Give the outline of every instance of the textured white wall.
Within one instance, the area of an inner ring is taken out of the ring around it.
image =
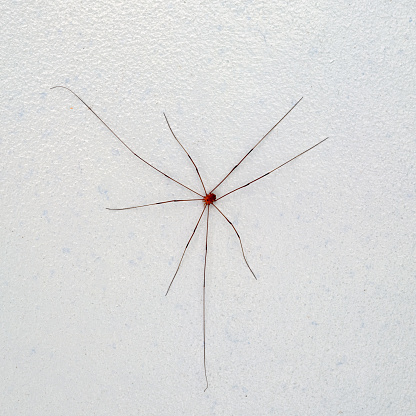
[[[415,161],[416,11],[413,0],[398,2],[220,1],[58,2],[3,2],[1,6],[1,130],[0,373],[0,414],[6,415],[416,415],[415,314]],[[163,296],[200,212],[199,203],[175,204],[114,213],[104,209],[193,196],[131,156],[82,104],[66,91],[48,89],[55,85],[66,85],[81,95],[138,154],[192,187],[199,187],[193,167],[169,134],[162,112],[166,112],[174,130],[193,157],[208,185],[212,187],[302,95],[304,100],[218,191],[219,195],[275,167],[325,137],[330,140],[270,176],[219,202],[242,236],[248,258],[259,279],[254,281],[243,262],[238,242],[229,225],[214,212],[211,218],[207,276],[207,362],[210,387],[204,394],[202,350],[202,290],[204,234],[201,228],[191,245],[170,295]]]

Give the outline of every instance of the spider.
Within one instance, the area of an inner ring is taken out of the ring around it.
[[[206,359],[206,339],[205,316],[206,272],[208,245],[208,237],[210,209],[212,208],[218,211],[232,227],[239,241],[243,258],[253,277],[257,280],[256,276],[249,264],[246,257],[240,235],[235,227],[216,204],[220,200],[237,191],[248,186],[272,173],[304,154],[316,147],[329,138],[327,137],[273,169],[241,186],[236,188],[217,198],[214,192],[264,139],[265,139],[300,102],[303,98],[302,96],[273,127],[259,140],[214,188],[208,191],[200,174],[198,168],[185,148],[175,135],[172,129],[165,113],[163,114],[170,131],[175,139],[189,158],[195,169],[204,191],[203,194],[192,189],[163,172],[133,151],[103,120],[84,100],[68,87],[62,86],[55,86],[50,89],[61,88],[68,90],[90,110],[111,133],[136,157],[150,167],[174,182],[198,196],[198,198],[169,200],[149,204],[120,208],[107,208],[108,210],[117,211],[132,209],[162,204],[171,203],[195,201],[203,201],[203,208],[195,227],[186,245],[176,270],[166,292],[165,297],[169,292],[171,287],[177,275],[188,247],[200,223],[205,211],[207,211],[206,222],[205,249],[203,280],[203,354],[204,372],[206,384],[204,391],[208,389],[209,385],[208,381]]]

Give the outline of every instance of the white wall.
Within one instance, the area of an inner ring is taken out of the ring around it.
[[[0,414],[6,415],[416,415],[415,314],[415,162],[416,10],[413,1],[344,2],[220,1],[58,2],[3,2],[1,6],[1,131],[0,372]],[[211,189],[302,95],[302,102],[219,189],[218,196],[275,167],[329,135],[330,140],[266,178],[217,202],[240,232],[249,261],[259,278],[255,282],[243,262],[238,241],[230,226],[215,212],[211,212],[207,274],[207,368],[210,387],[204,394],[202,327],[203,228],[197,231],[169,296],[164,295],[202,208],[201,202],[176,204],[119,212],[104,209],[194,196],[135,159],[77,99],[65,90],[49,90],[54,84],[73,88],[140,156],[191,187],[201,190],[193,167],[171,135],[162,116],[165,111],[174,130],[195,161]]]

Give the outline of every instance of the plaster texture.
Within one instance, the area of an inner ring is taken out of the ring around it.
[[[416,9],[413,1],[209,1],[65,2],[59,1],[4,1],[0,6],[1,109],[0,160],[1,239],[0,262],[0,410],[1,416],[105,415],[280,415],[407,416],[416,414],[415,315],[416,147],[415,98],[416,76]],[[191,188],[202,190],[193,167],[170,133],[163,117],[165,111],[175,133],[194,159],[208,188],[212,188],[302,95],[304,100],[219,188],[217,197],[265,173],[329,135],[328,141],[278,171],[217,203],[241,234],[248,260],[259,279],[255,281],[245,266],[234,231],[218,213],[212,211],[208,247],[207,280],[207,368],[210,387],[204,394],[202,327],[202,289],[205,229],[198,229],[169,295],[164,295],[203,206],[199,202],[171,204],[118,212],[107,209],[194,196],[133,157],[80,102],[66,90],[49,89],[56,85],[68,86],[81,96],[137,154]]]

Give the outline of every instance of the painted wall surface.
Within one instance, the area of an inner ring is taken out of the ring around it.
[[[416,415],[415,311],[416,287],[416,101],[416,11],[414,0],[397,1],[158,1],[118,2],[5,1],[0,6],[1,107],[0,170],[1,207],[0,294],[0,403],[1,415],[240,415]],[[204,205],[199,201],[167,204],[124,211],[105,210],[196,196],[135,158],[78,99],[65,89],[49,89],[57,84],[71,88],[142,158],[199,193],[203,189],[189,159],[171,135],[162,113],[194,160],[208,189],[212,189],[297,100],[304,99],[216,191],[218,197],[269,171],[328,136],[329,140],[273,173],[217,202],[239,233],[257,282],[244,263],[238,240],[232,228],[216,210],[210,212],[206,284],[206,357],[209,389],[204,393],[202,291],[205,247],[205,218],[195,234],[168,297],[165,293]]]

